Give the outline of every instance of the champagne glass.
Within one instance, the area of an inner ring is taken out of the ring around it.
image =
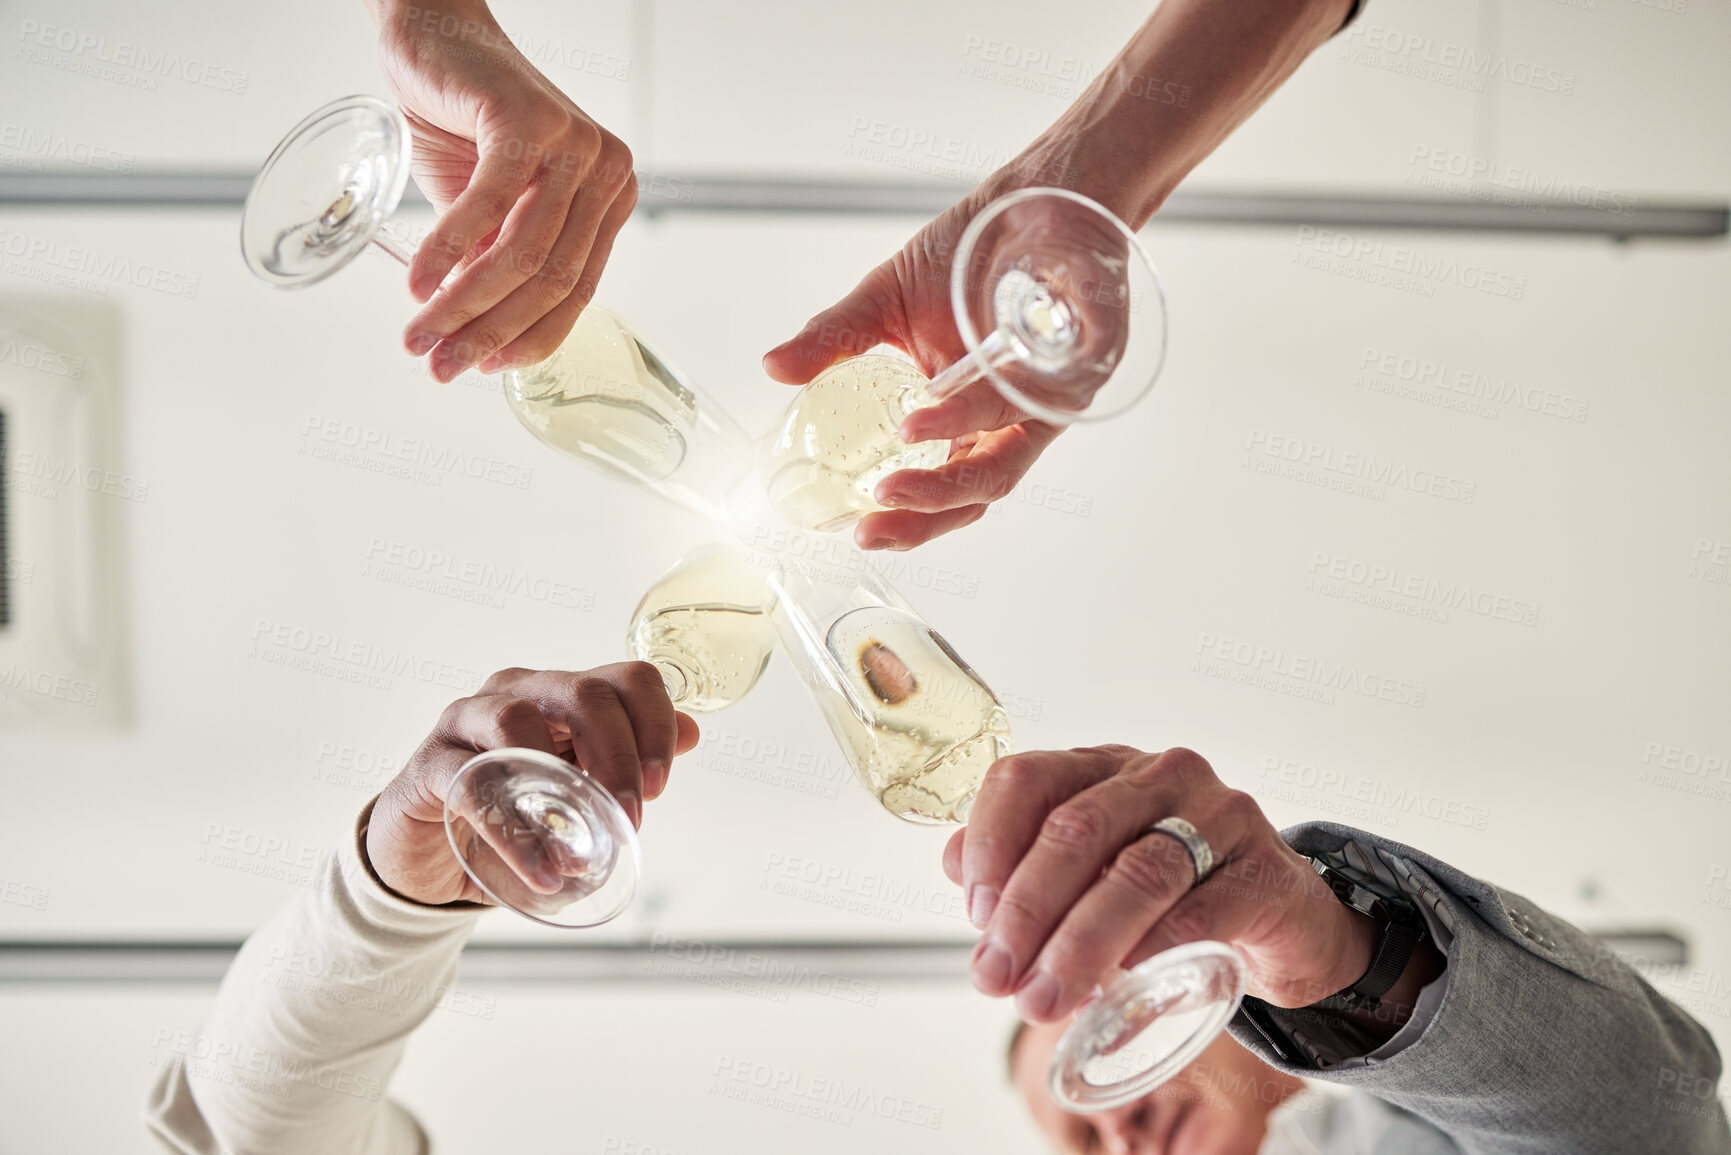
[[[714,520],[725,520],[721,499],[740,476],[751,472],[752,442],[724,411],[699,395],[686,378],[617,315],[591,303],[561,346],[543,362],[502,372],[505,396],[518,420],[540,440],[562,454],[638,484]],[[295,127],[266,160],[247,197],[241,227],[242,254],[255,275],[278,288],[300,288],[322,281],[373,244],[407,266],[413,249],[389,226],[409,178],[410,138],[406,121],[392,105],[371,96],[351,96],[321,107]]]
[[[808,384],[790,405],[776,432],[760,452],[759,472],[784,516],[810,529],[830,531],[880,507],[873,493],[878,482],[897,469],[931,469],[949,456],[945,442],[905,445],[896,433],[905,416],[970,388],[995,390],[1015,414],[1058,424],[1107,420],[1130,409],[1150,391],[1164,365],[1168,318],[1159,274],[1134,232],[1106,208],[1070,190],[1036,186],[998,198],[971,221],[960,239],[951,269],[950,306],[966,355],[929,381],[894,372],[871,360],[878,351],[840,362]]]
[[[465,872],[490,899],[536,921],[559,928],[587,928],[613,919],[631,902],[641,873],[640,851],[633,824],[614,798],[582,769],[552,754],[528,748],[501,748],[480,753],[462,766],[447,791],[443,818],[450,845]]]
[[[1012,750],[1009,719],[989,687],[881,576],[865,567],[779,566],[769,579],[778,597],[772,615],[783,650],[797,668],[860,781],[890,813],[913,823],[963,824],[989,767]]]
[[[793,524],[822,533],[841,528],[879,506],[873,495],[879,482],[900,468],[936,469],[950,456],[948,442],[937,440],[904,445],[897,434],[902,419],[929,400],[930,382],[909,356],[887,345],[871,352],[844,360],[821,372],[801,390],[758,452],[759,479],[773,507]]]
[[[1194,1061],[1224,1028],[1236,1012],[1244,992],[1246,965],[1236,950],[1223,942],[1203,941],[1177,946],[1143,961],[1108,984],[1101,993],[1077,1011],[1054,1051],[1049,1077],[1051,1094],[1059,1105],[1074,1113],[1095,1113],[1116,1108],[1152,1092]]]
[[[769,614],[775,600],[767,571],[753,562],[740,544],[726,541],[704,544],[683,557],[647,591],[634,612],[626,635],[631,657],[655,665],[676,708],[698,712],[718,711],[742,699],[756,685],[776,646],[776,633]]]

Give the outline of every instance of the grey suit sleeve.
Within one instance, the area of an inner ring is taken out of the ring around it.
[[[1720,1057],[1707,1029],[1658,993],[1599,941],[1512,893],[1479,881],[1427,855],[1387,839],[1332,823],[1310,823],[1282,832],[1286,841],[1303,854],[1324,857],[1348,873],[1396,884],[1447,931],[1448,993],[1417,1041],[1386,1060],[1350,1059],[1322,1072],[1281,1063],[1255,1033],[1235,1024],[1233,1034],[1271,1064],[1302,1076],[1357,1088],[1429,1123],[1471,1155],[1621,1155],[1638,1150],[1680,1155],[1731,1155],[1731,1135],[1715,1093],[1721,1070]]]

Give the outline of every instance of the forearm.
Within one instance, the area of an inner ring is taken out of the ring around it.
[[[1393,882],[1434,919],[1447,940],[1447,996],[1410,1028],[1418,1035],[1393,1054],[1364,1053],[1317,1071],[1278,1061],[1262,1039],[1235,1026],[1239,1038],[1283,1070],[1359,1088],[1423,1118],[1469,1151],[1495,1154],[1567,1149],[1584,1155],[1641,1149],[1720,1155],[1731,1151],[1731,1136],[1712,1099],[1689,1098],[1684,1092],[1718,1080],[1720,1060],[1707,1031],[1663,998],[1592,937],[1522,900],[1406,846],[1332,824],[1315,823],[1282,834],[1299,853],[1343,856]]]
[[[1019,184],[1050,184],[1071,188],[1102,202],[1135,228],[1143,226],[1185,176],[1276,90],[1307,56],[1338,30],[1351,8],[1350,0],[1163,0],[1136,35],[1063,116],[1008,165],[988,180],[994,193]]]
[[[485,60],[494,65],[502,61],[519,64],[520,55],[491,12],[485,0],[364,0],[379,34],[379,41],[387,55],[426,62],[445,61],[447,66],[471,60]]]
[[[383,1092],[410,1035],[437,1005],[459,1005],[451,987],[459,954],[476,917],[475,910],[420,907],[390,894],[369,873],[352,838],[341,853],[322,862],[311,884],[243,945],[202,1028],[173,1041],[174,1059],[153,1090],[148,1112],[153,1131],[180,1151],[204,1151],[207,1138],[220,1150],[253,1152],[346,1151],[374,1155],[415,1149],[419,1129]]]
[[[406,33],[436,33],[442,24],[449,29],[448,35],[456,35],[467,21],[472,29],[480,26],[497,27],[485,0],[362,0],[377,27],[382,33],[393,29]]]

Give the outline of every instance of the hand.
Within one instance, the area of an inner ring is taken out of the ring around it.
[[[526,747],[552,753],[576,764],[606,788],[639,826],[643,800],[656,798],[666,787],[672,758],[695,747],[699,737],[696,722],[674,709],[658,672],[648,663],[629,662],[581,672],[503,670],[491,676],[476,695],[452,703],[401,772],[385,787],[374,807],[367,835],[367,855],[381,882],[404,898],[431,905],[490,901],[465,874],[450,848],[443,825],[444,798],[459,767],[478,752],[505,747]]]
[[[1247,992],[1282,1007],[1306,1006],[1355,982],[1370,965],[1377,931],[1372,920],[1343,906],[1305,859],[1285,844],[1250,795],[1224,786],[1201,756],[1181,748],[1150,755],[1121,745],[1013,755],[992,766],[975,802],[968,826],[951,837],[943,861],[949,877],[963,885],[971,916],[986,932],[970,963],[974,986],[990,996],[1016,995],[1017,1009],[1028,1021],[1049,1022],[1067,1014],[1116,972],[1171,947],[1208,938],[1233,944],[1248,962]],[[1214,851],[1217,868],[1203,884],[1193,887],[1193,860],[1181,842],[1163,833],[1144,833],[1152,823],[1173,815],[1192,822]]]
[[[636,203],[637,187],[629,148],[578,108],[510,43],[481,0],[449,0],[436,11],[389,0],[372,0],[379,19],[381,63],[387,80],[411,126],[415,179],[442,216],[409,265],[410,292],[427,306],[405,327],[404,344],[415,357],[431,352],[429,367],[435,378],[446,382],[473,365],[487,372],[542,361],[559,346],[595,293],[614,241]],[[441,289],[444,278],[460,264],[457,278]]]
[[[949,301],[950,271],[955,248],[969,221],[992,200],[1015,187],[1018,179],[1006,172],[984,183],[921,230],[896,255],[872,271],[841,301],[811,319],[798,336],[768,352],[764,368],[772,379],[802,386],[831,364],[885,342],[906,351],[930,377],[965,355]],[[901,438],[908,443],[942,438],[952,440],[950,461],[937,470],[900,470],[881,481],[875,496],[888,510],[866,514],[855,526],[855,540],[863,549],[908,549],[979,520],[991,503],[1009,494],[1059,432],[1059,427],[1027,418],[986,383],[979,381],[935,406],[914,412],[902,423]]]

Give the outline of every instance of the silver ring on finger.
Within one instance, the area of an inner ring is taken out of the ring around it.
[[[1144,831],[1144,836],[1156,833],[1167,835],[1179,841],[1186,849],[1191,857],[1194,873],[1192,886],[1200,885],[1214,870],[1215,860],[1211,847],[1194,825],[1184,819],[1173,816],[1155,822]]]

